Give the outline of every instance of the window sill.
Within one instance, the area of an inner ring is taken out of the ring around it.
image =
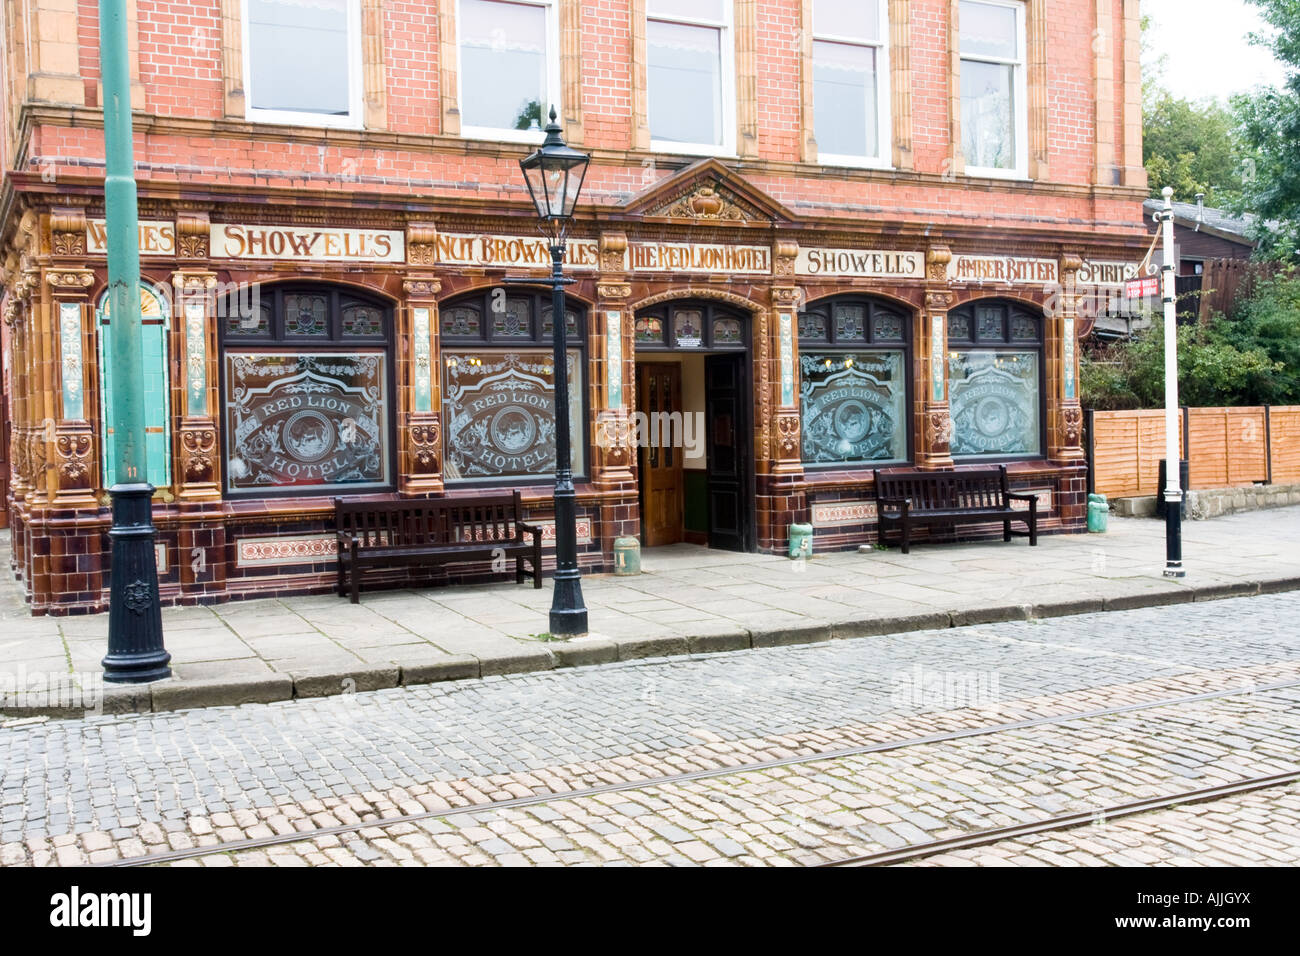
[[[339,117],[322,114],[250,109],[245,114],[245,121],[262,125],[293,126],[333,129],[360,130],[364,128],[362,119],[358,116]]]
[[[818,156],[818,165],[825,167],[835,167],[839,168],[871,170],[890,172],[895,171],[896,167],[884,160],[835,155]]]
[[[966,178],[984,178],[1015,182],[1032,183],[1033,181],[1023,169],[1009,170],[993,168],[967,167],[965,171]]]
[[[702,144],[694,144],[652,140],[650,146],[651,152],[685,155],[703,156],[733,159],[737,158],[734,146],[713,146]]]
[[[543,130],[513,130],[473,127],[463,127],[461,131],[461,138],[467,140],[524,144],[529,145],[541,145],[546,137]]]

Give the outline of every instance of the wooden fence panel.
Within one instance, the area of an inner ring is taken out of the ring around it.
[[[1094,431],[1093,440],[1094,483],[1095,491],[1110,498],[1157,494],[1159,463],[1165,456],[1165,420],[1163,410],[1136,410],[1132,411],[1098,411],[1093,414]],[[1180,455],[1185,456],[1182,440],[1180,415]]]
[[[1195,408],[1188,410],[1187,428],[1190,446],[1189,480],[1191,489],[1211,489],[1248,486],[1268,480],[1265,411],[1262,407],[1240,408]]]
[[[1290,407],[1270,407],[1269,414],[1270,449],[1272,468],[1272,481],[1276,484],[1293,483],[1300,482],[1300,405]]]

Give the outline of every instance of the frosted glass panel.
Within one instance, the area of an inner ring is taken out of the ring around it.
[[[550,350],[523,349],[509,351],[443,352],[443,411],[446,433],[445,477],[449,479],[497,478],[511,476],[547,476],[555,473],[554,366]],[[568,353],[569,411],[573,434],[571,467],[576,475],[585,473],[585,443],[581,439],[583,374],[580,352],[573,350]]]
[[[232,491],[285,488],[329,489],[383,486],[389,483],[386,355],[382,352],[338,353],[230,353],[226,355],[227,482]]]
[[[954,429],[951,451],[954,457],[990,457],[1041,453],[1040,426],[1039,356],[1037,352],[985,351],[951,352],[949,360],[951,413]]]
[[[905,354],[901,351],[848,353],[843,352],[805,353],[801,355],[801,403],[803,460],[808,463],[901,461],[907,458]]]

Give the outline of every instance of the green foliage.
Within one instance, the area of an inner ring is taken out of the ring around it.
[[[1234,97],[1232,106],[1237,116],[1240,134],[1248,151],[1247,174],[1244,178],[1242,207],[1274,222],[1272,226],[1260,226],[1261,253],[1278,259],[1295,260],[1300,252],[1300,3],[1295,0],[1250,0],[1274,31],[1271,35],[1251,37],[1255,43],[1269,48],[1286,69],[1287,77],[1283,86]]]
[[[1237,136],[1235,116],[1224,105],[1212,100],[1199,103],[1176,97],[1157,86],[1148,89],[1144,109],[1144,159],[1153,196],[1159,196],[1164,186],[1172,186],[1179,201],[1193,201],[1197,193],[1205,193],[1207,205],[1218,208],[1241,200],[1243,168],[1243,148]]]
[[[1262,343],[1224,319],[1204,327],[1188,325],[1178,327],[1179,393],[1180,404],[1195,407],[1210,407],[1290,403],[1276,385],[1284,363],[1274,359]],[[1164,323],[1158,318],[1152,327],[1125,343],[1119,343],[1082,359],[1080,380],[1083,405],[1098,410],[1164,407]]]
[[[1235,321],[1222,323],[1223,339],[1239,349],[1263,351],[1278,368],[1260,387],[1261,403],[1284,405],[1300,403],[1300,277],[1293,270],[1258,284],[1252,296],[1239,306]]]

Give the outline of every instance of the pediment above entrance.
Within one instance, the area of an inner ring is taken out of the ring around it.
[[[624,206],[625,212],[643,219],[682,223],[753,225],[769,226],[775,223],[793,222],[794,216],[783,205],[715,158],[709,158],[695,163],[658,182],[634,196]]]

